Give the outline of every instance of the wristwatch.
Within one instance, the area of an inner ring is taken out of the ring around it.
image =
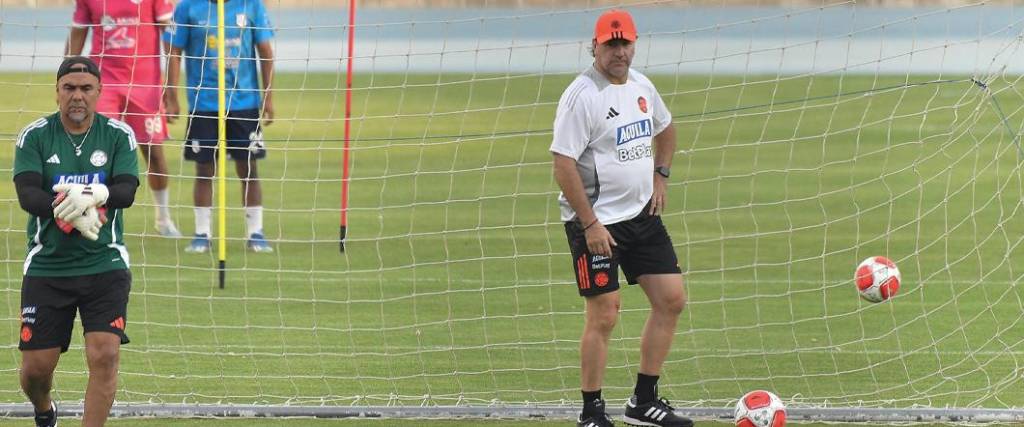
[[[660,175],[666,178],[670,178],[670,168],[666,166],[656,166],[654,169],[655,172]]]

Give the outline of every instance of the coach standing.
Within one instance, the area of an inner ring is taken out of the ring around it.
[[[95,109],[102,90],[99,67],[90,59],[78,56],[65,59],[57,71],[56,95],[59,111],[32,122],[17,137],[13,175],[20,206],[28,213],[28,252],[25,260],[21,293],[21,328],[19,348],[22,352],[21,385],[35,409],[35,424],[40,427],[56,426],[57,411],[50,394],[55,370],[61,354],[69,349],[76,311],[80,314],[85,340],[85,349],[89,372],[82,427],[99,427],[105,424],[116,392],[120,345],[129,343],[125,330],[131,278],[127,248],[124,244],[124,222],[122,210],[133,204],[138,184],[137,144],[132,129],[125,123],[96,114]]]
[[[659,216],[665,205],[666,186],[676,142],[670,113],[650,80],[630,67],[635,52],[636,28],[628,11],[610,10],[598,17],[592,42],[593,66],[579,75],[562,94],[557,108],[551,148],[554,158],[554,176],[561,189],[560,208],[573,260],[579,294],[585,298],[585,325],[580,345],[581,363],[581,384],[584,406],[577,425],[581,427],[605,427],[614,425],[607,415],[601,392],[610,335],[617,321],[620,304],[618,269],[620,265],[629,284],[640,284],[652,308],[641,337],[640,366],[635,390],[626,407],[625,420],[628,425],[690,427],[691,420],[675,415],[667,400],[657,396],[657,381],[673,339],[679,315],[685,306],[686,296],[682,276],[670,238]]]

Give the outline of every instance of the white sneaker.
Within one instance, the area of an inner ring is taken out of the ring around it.
[[[159,234],[164,237],[169,237],[173,238],[182,237],[182,235],[175,225],[173,221],[169,220],[161,221],[158,220],[155,224],[155,226]]]

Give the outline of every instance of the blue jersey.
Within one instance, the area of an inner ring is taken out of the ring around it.
[[[225,58],[226,110],[231,111],[260,108],[261,104],[255,45],[272,39],[273,34],[269,17],[261,0],[225,0]],[[217,4],[210,0],[182,0],[175,8],[171,33],[171,45],[183,49],[187,79],[187,94],[191,112],[201,111],[206,112],[217,111]]]

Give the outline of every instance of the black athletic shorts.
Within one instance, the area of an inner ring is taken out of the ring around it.
[[[646,274],[680,274],[681,270],[670,238],[662,222],[661,217],[648,214],[649,207],[645,207],[639,215],[632,219],[605,226],[618,245],[612,248],[613,254],[611,258],[591,254],[587,247],[585,235],[579,222],[574,220],[565,223],[565,229],[573,260],[579,294],[584,297],[597,295],[618,290],[618,268],[621,267],[628,284],[637,284],[639,276]]]
[[[60,347],[62,353],[68,350],[77,309],[80,314],[84,332],[109,332],[119,336],[123,345],[130,341],[125,333],[126,313],[131,285],[131,274],[129,270],[114,270],[91,275],[66,277],[50,277],[24,276],[21,294],[21,317],[20,350],[36,350]]]
[[[227,153],[233,160],[242,161],[261,159],[266,156],[265,146],[261,131],[259,110],[254,109],[227,112],[226,127]],[[183,151],[185,159],[202,163],[214,162],[217,155],[218,127],[217,111],[212,112],[196,112],[188,118],[185,146]]]

